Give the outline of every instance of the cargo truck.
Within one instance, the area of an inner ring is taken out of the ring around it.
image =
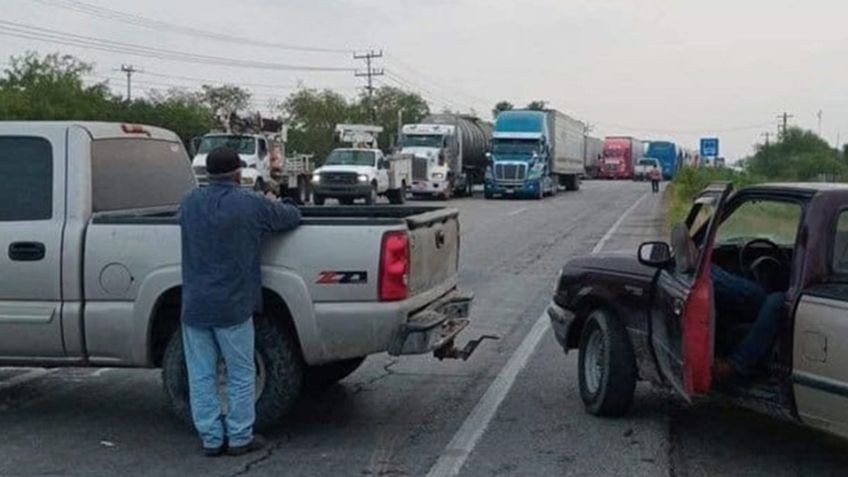
[[[584,173],[585,127],[583,123],[555,110],[509,110],[498,114],[493,135],[489,166],[486,171],[485,186],[486,199],[497,197],[516,197],[542,199],[546,195],[556,194],[558,185],[562,185],[568,190],[578,190],[581,177]]]
[[[430,196],[447,199],[452,195],[470,195],[474,184],[478,184],[483,182],[492,131],[492,125],[472,116],[452,114],[438,114],[425,117],[420,123],[402,126],[401,153],[414,156],[411,192],[416,196]]]
[[[646,156],[658,160],[663,174],[663,179],[668,180],[672,180],[680,165],[680,151],[675,143],[667,141],[649,141],[647,149]]]
[[[632,179],[634,176],[634,166],[644,155],[644,143],[637,139],[630,137],[606,137],[604,143],[603,154],[601,160],[601,164],[600,177],[606,179]]]

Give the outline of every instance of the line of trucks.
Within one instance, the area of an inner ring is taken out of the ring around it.
[[[446,200],[454,196],[471,195],[474,185],[483,184],[485,198],[540,198],[556,194],[560,189],[579,190],[582,178],[643,180],[654,166],[661,168],[664,179],[671,180],[683,164],[691,164],[697,157],[690,151],[670,141],[645,141],[625,136],[610,136],[603,140],[588,135],[588,125],[557,110],[503,110],[492,124],[469,115],[453,114],[432,114],[417,123],[402,125],[395,153],[385,154],[378,146],[377,137],[383,130],[380,126],[340,124],[336,127],[336,139],[345,146],[334,149],[319,168],[315,168],[312,156],[302,154],[287,156],[285,152],[286,130],[280,123],[270,122],[271,127],[252,134],[210,133],[196,140],[193,168],[200,184],[206,183],[205,156],[214,147],[225,145],[238,150],[243,162],[242,186],[291,197],[302,203],[324,204],[327,199],[335,199],[343,205],[350,205],[359,199],[372,206],[380,196],[386,196],[391,204],[403,204],[408,195]]]

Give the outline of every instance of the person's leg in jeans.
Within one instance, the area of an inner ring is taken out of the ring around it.
[[[782,291],[768,294],[759,311],[758,316],[752,327],[748,332],[743,340],[736,348],[731,356],[730,361],[738,373],[743,376],[750,376],[771,350],[781,326],[786,318],[785,295]]]
[[[758,283],[728,272],[716,265],[712,265],[711,276],[713,282],[714,298],[719,313],[732,312],[737,318],[739,314],[748,315],[756,315],[761,308],[766,298],[766,292]]]
[[[253,318],[241,324],[225,328],[215,328],[214,332],[227,369],[227,382],[228,412],[225,420],[228,438],[228,444],[231,448],[245,446],[253,440],[253,427],[255,419],[255,381],[256,377],[254,357],[254,333]]]
[[[217,385],[217,367],[219,352],[214,333],[212,329],[199,328],[183,325],[182,330],[183,343],[189,381],[190,401],[193,422],[200,436],[205,449],[217,449],[223,446],[225,437],[225,432],[222,420],[220,402]]]

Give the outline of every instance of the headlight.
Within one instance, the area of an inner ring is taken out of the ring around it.
[[[313,174],[312,179],[312,183],[316,183],[314,184],[320,183],[321,178],[320,174]]]
[[[444,173],[438,173],[438,172],[432,174],[432,179],[437,180],[441,180],[445,178]]]
[[[357,178],[359,182],[368,182],[369,179],[367,175],[361,174]]]

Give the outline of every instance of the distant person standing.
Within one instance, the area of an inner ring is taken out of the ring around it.
[[[649,178],[651,182],[652,190],[653,193],[659,193],[659,186],[661,179],[662,181],[662,176],[661,172],[657,166],[653,165],[652,169],[649,172]]]
[[[192,419],[202,441],[204,455],[214,457],[223,454],[240,455],[264,448],[264,438],[253,433],[255,417],[255,379],[253,314],[261,310],[260,244],[263,233],[289,231],[300,225],[301,214],[297,208],[241,188],[241,161],[236,151],[220,146],[210,152],[205,162],[210,186],[193,190],[183,200],[179,214],[182,242],[182,336],[188,375]],[[220,357],[226,367],[228,410],[224,417],[218,391],[218,364]]]

